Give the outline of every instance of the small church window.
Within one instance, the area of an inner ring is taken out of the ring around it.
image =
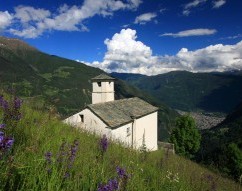
[[[97,82],[98,86],[101,87],[101,82]]]
[[[130,136],[131,135],[130,128],[131,127],[127,127],[126,132],[127,130],[127,136]]]
[[[84,121],[84,115],[82,114],[79,115],[81,119],[82,124]]]

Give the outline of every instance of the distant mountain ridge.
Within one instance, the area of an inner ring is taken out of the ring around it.
[[[80,110],[87,105],[91,103],[91,83],[90,79],[104,72],[97,68],[91,67],[81,63],[56,56],[46,54],[20,40],[3,37],[0,37],[0,88],[6,89],[10,88],[14,88],[18,94],[27,98],[31,97],[37,108],[42,103],[47,107],[54,106],[62,116],[68,116]],[[133,97],[135,96],[139,97],[160,108],[159,117],[159,140],[163,140],[168,137],[174,123],[175,117],[179,115],[177,112],[171,109],[147,93],[131,85],[121,80],[117,80],[115,83],[115,95],[116,99]]]
[[[13,38],[9,38],[0,36],[0,47],[3,48],[3,47],[12,51],[16,54],[18,54],[18,55],[24,52],[25,51],[37,51],[39,50],[34,47],[33,47],[26,43],[18,39]]]
[[[154,76],[145,76],[133,74],[122,74],[112,73],[113,76],[126,81],[131,84],[136,86],[142,90],[146,91],[155,97],[162,102],[168,105],[173,108],[187,111],[202,110],[210,112],[222,112],[226,113],[231,112],[236,105],[242,101],[242,71],[235,71],[220,73],[216,72],[212,73],[193,73],[185,71],[175,71],[167,73]]]

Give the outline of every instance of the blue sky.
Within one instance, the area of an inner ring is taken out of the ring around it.
[[[87,0],[83,1],[79,0],[43,0],[39,1],[33,0],[10,0],[6,1],[0,0],[0,27],[1,35],[11,37],[22,39],[33,46],[46,53],[56,55],[74,60],[82,61],[89,65],[101,68],[108,72],[125,72],[140,73],[151,75],[177,70],[185,70],[197,72],[225,71],[229,70],[242,69],[242,0],[236,0],[124,0]]]

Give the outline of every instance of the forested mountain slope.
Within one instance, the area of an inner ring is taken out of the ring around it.
[[[193,73],[185,71],[176,71],[167,73],[154,76],[145,76],[134,74],[126,74],[112,73],[112,75],[124,80],[131,84],[136,86],[142,90],[146,91],[155,97],[160,101],[164,103],[173,108],[182,110],[187,111],[202,110],[212,112],[222,112],[226,113],[231,112],[234,107],[242,101],[242,73],[238,71],[221,73]]]

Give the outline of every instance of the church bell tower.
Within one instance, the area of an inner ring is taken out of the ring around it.
[[[92,104],[108,102],[109,101],[114,101],[114,82],[115,78],[113,78],[105,74],[101,74],[91,79],[92,83],[93,90],[92,91]]]

